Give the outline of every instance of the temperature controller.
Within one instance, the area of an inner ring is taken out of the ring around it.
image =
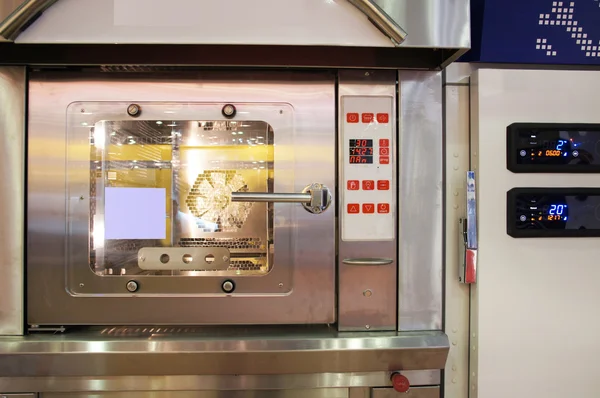
[[[529,123],[515,123],[507,127],[507,168],[511,171],[517,173],[567,173],[600,172],[600,124],[551,124]]]
[[[507,192],[507,234],[517,238],[532,237],[600,237],[600,188],[515,188]]]

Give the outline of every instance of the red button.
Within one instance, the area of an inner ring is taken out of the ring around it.
[[[358,180],[348,180],[347,183],[347,189],[350,190],[359,190],[360,186],[360,184]]]
[[[362,186],[363,190],[374,190],[374,187],[375,185],[373,180],[366,180],[362,181]]]
[[[377,189],[380,190],[389,190],[390,186],[390,181],[388,180],[378,180],[377,183]]]
[[[389,156],[380,156],[379,159],[379,163],[382,164],[389,164],[390,161]]]
[[[377,122],[380,123],[389,123],[389,117],[388,113],[377,113]]]
[[[388,203],[379,203],[377,206],[377,212],[381,214],[385,214],[389,213],[390,207]]]
[[[362,207],[363,213],[368,214],[373,214],[375,209],[375,205],[372,203],[366,203],[368,204],[363,204]]]
[[[391,380],[394,390],[401,393],[407,393],[410,389],[410,383],[406,376],[402,375],[399,373],[394,373],[391,378]]]
[[[359,204],[351,203],[347,205],[347,210],[349,214],[356,214],[360,213],[360,206]]]
[[[389,147],[390,145],[389,139],[379,139],[379,146],[382,147]]]
[[[379,154],[382,155],[387,155],[385,156],[389,155],[390,150],[389,149],[388,147],[380,147],[379,150]]]
[[[347,113],[347,123],[358,123],[359,121],[359,114],[357,113]]]
[[[374,114],[372,113],[363,113],[362,116],[362,123],[370,123],[372,122],[374,118]]]

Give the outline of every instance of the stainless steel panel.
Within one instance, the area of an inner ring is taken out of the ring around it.
[[[396,293],[397,285],[396,240],[363,242],[350,241],[346,242],[339,239],[338,268],[339,273],[338,280],[338,324],[340,330],[395,330],[397,323]],[[396,74],[392,71],[341,71],[339,75],[339,96],[353,95],[372,96],[378,96],[383,95],[396,97]],[[343,261],[345,259],[380,259],[383,258],[393,260],[383,265],[353,265]],[[396,154],[396,143],[393,139],[392,146],[392,155]],[[343,156],[338,156],[339,167],[342,167]],[[397,117],[393,114],[391,120],[395,122]],[[339,143],[339,151],[343,150],[342,143]],[[396,157],[392,156],[393,165],[396,161]],[[392,178],[392,190],[394,182],[397,178]],[[338,190],[346,188],[339,185]],[[344,118],[341,113],[338,118]]]
[[[24,216],[25,182],[24,178],[25,162],[25,114],[26,72],[24,67],[0,67],[0,172],[3,188],[0,192],[0,218],[2,225],[0,232],[0,252],[2,256],[2,277],[0,281],[0,335],[21,335],[24,331],[24,250],[25,220]]]
[[[470,0],[465,0],[373,0],[408,33],[402,46],[413,47],[455,48],[469,49],[471,45],[470,20]]]
[[[416,388],[412,387],[407,393],[402,394],[403,397],[414,398],[439,398],[441,395],[441,389],[438,387],[418,387]],[[396,398],[400,395],[392,388],[373,388],[372,391],[371,398]]]
[[[335,109],[334,78],[330,73],[312,72],[289,72],[255,73],[208,72],[174,75],[122,75],[110,74],[88,75],[60,73],[35,73],[30,81],[29,104],[28,286],[28,323],[41,325],[92,324],[219,324],[227,323],[253,324],[334,323],[335,229],[334,208],[321,214],[311,214],[299,205],[288,205],[297,223],[284,226],[291,229],[293,247],[281,247],[282,253],[288,251],[294,265],[292,293],[286,295],[271,296],[249,295],[244,297],[136,296],[125,300],[117,297],[87,297],[69,295],[65,289],[66,173],[65,128],[67,107],[74,102],[144,101],[182,103],[205,101],[227,103],[290,103],[294,110],[295,158],[294,180],[289,192],[301,192],[318,174],[320,183],[335,187]],[[189,283],[186,278],[154,278],[151,283],[178,285]],[[97,276],[90,272],[89,278],[110,279]],[[83,228],[79,234],[86,236],[88,228]],[[153,116],[142,114],[141,119]]]
[[[0,374],[4,377],[103,377],[116,376],[220,375],[332,373],[390,371],[397,370],[438,370],[444,368],[449,348],[448,336],[440,332],[412,333],[378,332],[339,333],[332,331],[295,334],[288,329],[270,329],[259,328],[250,333],[247,328],[239,330],[225,329],[213,329],[195,333],[173,334],[171,328],[128,328],[116,337],[111,328],[94,334],[38,335],[0,339]]]
[[[127,398],[255,398],[258,392],[249,390],[245,391],[229,391],[216,390],[212,391],[140,391],[127,393]],[[260,398],[348,398],[348,388],[338,388],[320,389],[316,388],[302,390],[294,389],[263,391],[260,392]],[[98,392],[96,393],[45,393],[40,395],[41,398],[119,398],[123,396],[121,392]]]
[[[244,375],[222,376],[158,376],[152,377],[142,376],[98,377],[0,377],[0,387],[5,391],[22,391],[28,389],[43,392],[76,392],[117,391],[121,393],[140,391],[167,391],[172,392],[179,391],[218,390],[222,392],[234,390],[261,390],[261,391],[289,389],[350,388],[350,398],[358,398],[353,395],[354,390],[367,390],[367,398],[371,390],[365,387],[390,385],[390,372],[371,372],[369,373],[332,373],[281,375]],[[440,383],[440,371],[409,371],[403,372],[411,381],[412,385],[434,385]]]
[[[400,132],[399,167],[399,281],[398,285],[399,315],[398,330],[440,330],[442,326],[443,222],[443,154],[442,105],[442,72],[399,71]]]

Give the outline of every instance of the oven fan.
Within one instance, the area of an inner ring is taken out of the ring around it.
[[[231,192],[245,192],[249,190],[242,176],[234,170],[207,170],[198,176],[186,200],[187,205],[191,212],[197,219],[197,225],[205,232],[235,232],[243,226],[249,214],[253,204],[249,202],[231,202]]]

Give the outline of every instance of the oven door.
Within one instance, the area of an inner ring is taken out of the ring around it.
[[[187,77],[122,79],[110,74],[73,80],[57,74],[35,74],[30,84],[29,173],[28,319],[30,324],[259,324],[326,323],[335,322],[335,208],[332,196],[335,186],[335,117],[334,78],[328,74],[274,73],[248,76],[215,74]]]

